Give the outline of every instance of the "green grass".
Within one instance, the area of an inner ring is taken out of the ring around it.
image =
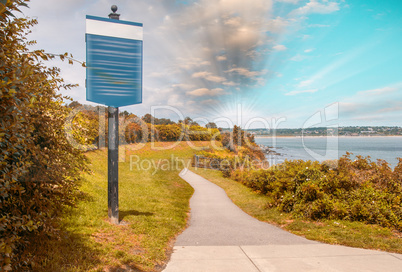
[[[87,155],[91,162],[92,174],[84,174],[81,189],[83,196],[77,207],[66,211],[62,220],[62,238],[58,240],[48,238],[38,239],[34,243],[36,259],[36,271],[120,271],[124,269],[132,271],[156,271],[161,270],[168,258],[174,239],[186,226],[189,209],[189,199],[193,192],[193,188],[177,176],[183,167],[183,161],[174,161],[172,168],[172,157],[188,160],[196,152],[184,142],[174,148],[165,151],[157,150],[152,150],[150,144],[139,150],[130,150],[135,146],[127,146],[125,154],[125,162],[119,162],[119,213],[121,225],[114,225],[109,223],[107,213],[107,150],[88,152]],[[136,162],[138,157],[133,157],[133,166],[130,171],[130,155],[139,156],[141,161]],[[159,168],[150,167],[147,161],[154,161]],[[172,143],[157,143],[160,148]],[[207,143],[195,143],[200,146]],[[141,162],[144,169],[140,168]]]
[[[307,238],[308,239],[329,243],[369,249],[374,249],[398,253],[402,253],[402,237],[401,233],[380,226],[365,224],[361,222],[353,222],[341,220],[308,221],[298,218],[294,218],[289,214],[281,212],[274,208],[267,208],[268,197],[254,192],[245,186],[228,178],[223,178],[220,171],[198,168],[199,169],[191,168],[190,169],[224,189],[231,200],[244,211],[250,215],[260,220],[273,224],[293,233]]]

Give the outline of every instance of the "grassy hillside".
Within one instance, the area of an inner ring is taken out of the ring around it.
[[[121,224],[117,226],[109,223],[107,215],[107,150],[99,150],[86,153],[90,160],[92,173],[83,175],[83,180],[81,186],[82,198],[77,208],[66,211],[62,221],[62,239],[58,241],[51,239],[40,239],[32,245],[38,256],[34,261],[37,271],[115,271],[120,268],[131,269],[131,271],[156,271],[161,269],[166,261],[175,237],[185,228],[189,210],[189,200],[194,190],[178,176],[180,171],[196,151],[184,142],[172,148],[168,148],[174,143],[158,143],[152,148],[150,142],[137,151],[138,145],[132,145],[121,148],[120,153],[125,160],[119,163],[119,203]],[[208,146],[207,142],[192,143],[197,146]]]

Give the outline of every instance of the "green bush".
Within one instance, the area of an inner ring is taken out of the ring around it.
[[[40,50],[28,52],[26,37],[30,27],[37,22],[12,17],[11,13],[18,11],[18,7],[25,6],[26,1],[18,0],[7,0],[0,3],[0,38],[1,42],[0,63],[0,180],[0,270],[5,271],[14,269],[18,271],[28,270],[30,260],[24,250],[31,238],[40,232],[50,235],[58,236],[57,230],[58,216],[66,205],[74,205],[77,194],[77,181],[84,166],[84,157],[78,150],[74,150],[67,140],[64,131],[64,122],[70,109],[63,105],[64,101],[58,90],[72,86],[64,85],[57,68],[47,68],[40,62],[51,57]]]
[[[220,141],[221,139],[221,135],[218,129],[214,128],[205,128],[197,125],[194,125],[190,126],[186,126],[184,127],[185,133],[190,141],[208,141],[215,140]]]
[[[141,126],[136,123],[131,123],[126,127],[125,136],[125,140],[129,143],[137,142],[146,136],[145,140],[149,142],[154,141],[168,142],[185,140],[194,141],[210,141],[214,140],[219,141],[221,140],[221,136],[219,130],[214,128],[205,128],[197,125],[187,126],[189,125],[179,124],[155,125],[146,122],[146,128]]]
[[[231,175],[234,180],[241,182],[255,191],[269,196],[269,206],[276,207],[282,211],[291,213],[295,216],[317,220],[325,218],[332,219],[342,219],[370,223],[402,230],[402,177],[402,158],[393,171],[385,161],[371,162],[369,157],[365,158],[358,156],[355,161],[350,159],[351,154],[347,154],[339,159],[337,167],[332,169],[325,163],[298,160],[292,161],[286,161],[281,165],[265,170],[254,170],[250,171],[236,170]]]
[[[158,141],[177,141],[181,140],[182,136],[181,138],[182,129],[181,131],[181,125],[171,124],[167,125],[157,125],[156,127],[158,131]]]

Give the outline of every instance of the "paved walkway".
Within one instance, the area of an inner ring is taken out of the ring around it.
[[[184,169],[179,176],[187,181],[195,190],[194,194],[190,201],[191,213],[189,227],[177,238],[172,256],[164,272],[203,272],[226,271],[231,272],[276,271],[360,271],[402,271],[402,255],[370,250],[322,244],[289,233],[269,224],[257,220],[243,212],[229,199],[223,189],[203,178],[188,170]]]

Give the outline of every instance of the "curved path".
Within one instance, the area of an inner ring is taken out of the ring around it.
[[[190,184],[195,190],[190,202],[191,214],[189,226],[177,239],[175,246],[226,246],[283,244],[313,244],[314,242],[292,234],[272,225],[262,222],[252,217],[244,212],[230,200],[223,189],[198,175],[188,170],[183,172],[179,175]]]
[[[299,271],[402,271],[402,255],[370,250],[323,244],[305,239],[258,220],[245,213],[229,199],[223,189],[185,168],[179,175],[192,186],[195,191],[190,201],[191,215],[189,226],[177,239],[171,259],[164,271],[168,272],[203,271]]]

